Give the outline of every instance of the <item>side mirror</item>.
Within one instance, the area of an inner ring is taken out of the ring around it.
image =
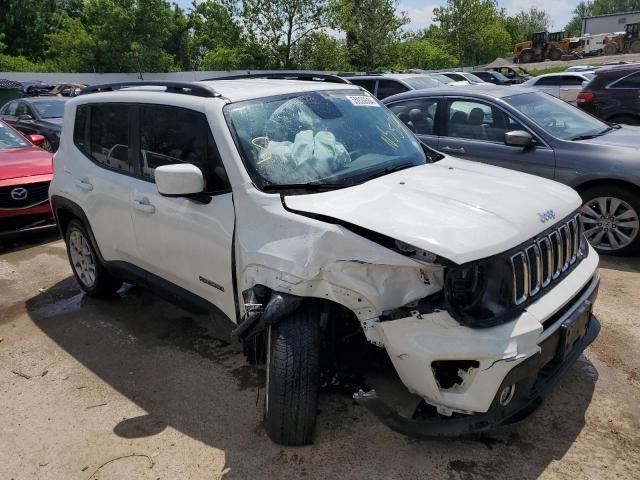
[[[31,143],[37,146],[39,146],[44,142],[45,138],[43,135],[37,134],[30,134],[32,135],[28,135],[28,138]]]
[[[504,143],[509,146],[519,147],[526,148],[533,146],[534,142],[533,138],[528,132],[520,130],[513,131],[507,132],[505,134]]]
[[[31,121],[32,119],[31,115],[27,114],[23,114],[19,116],[18,119],[22,121]]]
[[[187,196],[202,193],[204,189],[204,180],[202,172],[198,167],[190,164],[173,164],[157,167],[155,170],[155,180],[158,191],[161,195],[170,196]]]

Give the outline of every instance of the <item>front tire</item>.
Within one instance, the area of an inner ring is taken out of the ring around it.
[[[320,329],[318,312],[311,306],[305,304],[290,316],[269,327],[268,338],[266,414],[266,430],[272,441],[281,445],[298,446],[311,443],[316,421],[320,375]]]
[[[549,54],[549,59],[553,61],[557,61],[561,59],[562,57],[562,52],[559,48],[555,48],[551,50]]]
[[[105,268],[100,261],[98,256],[91,242],[87,231],[82,222],[74,219],[70,221],[65,233],[65,238],[68,256],[73,273],[80,286],[89,296],[100,297],[112,296],[121,286],[122,282],[114,278]]]
[[[625,187],[604,185],[591,187],[582,192],[583,206],[581,210],[586,237],[598,253],[621,256],[632,255],[640,251],[640,196],[634,191]]]

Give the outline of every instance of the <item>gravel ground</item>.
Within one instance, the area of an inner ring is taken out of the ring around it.
[[[341,394],[322,394],[315,445],[302,448],[284,448],[269,442],[262,425],[260,375],[235,348],[213,338],[204,321],[137,288],[125,289],[117,300],[100,301],[83,296],[70,274],[63,242],[53,239],[37,244],[15,246],[0,255],[0,479],[213,479],[275,478],[494,479],[507,478],[532,479],[638,479],[640,474],[640,415],[636,409],[640,395],[640,294],[640,259],[602,259],[602,284],[595,310],[603,325],[600,337],[570,371],[544,405],[525,421],[484,436],[458,440],[413,440],[391,432],[366,411]]]

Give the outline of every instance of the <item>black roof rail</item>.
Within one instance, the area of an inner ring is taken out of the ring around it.
[[[116,91],[125,88],[148,86],[152,86],[165,87],[167,93],[174,93],[204,97],[220,97],[221,95],[212,88],[203,84],[195,82],[184,82],[164,81],[161,80],[157,81],[137,81],[121,82],[89,86],[82,89],[80,95],[95,93]]]
[[[293,80],[318,81],[332,83],[336,83],[349,84],[349,81],[337,75],[316,73],[308,73],[304,72],[300,73],[296,72],[277,72],[265,73],[255,72],[257,73],[242,74],[209,78],[202,80],[205,81],[230,80],[257,78],[272,79]]]

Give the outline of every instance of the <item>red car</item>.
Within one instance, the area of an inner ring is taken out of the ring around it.
[[[55,223],[48,197],[48,190],[53,174],[52,154],[38,147],[45,137],[39,135],[32,135],[26,137],[2,121],[0,121],[0,239],[18,236],[23,233],[54,228]]]

